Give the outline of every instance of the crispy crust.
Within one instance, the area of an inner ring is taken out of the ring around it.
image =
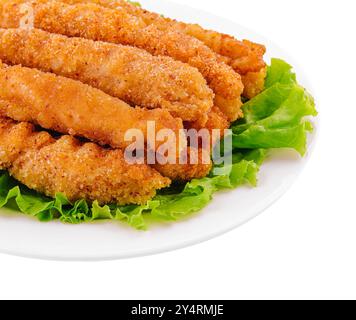
[[[208,47],[198,40],[174,29],[164,30],[153,24],[147,26],[144,20],[121,10],[115,10],[89,3],[70,5],[53,1],[49,2],[39,0],[30,2],[33,6],[35,27],[51,32],[67,35],[73,37],[81,37],[94,40],[98,40],[135,46],[146,50],[152,54],[169,56],[199,69],[215,93],[220,95],[227,99],[236,99],[241,95],[243,88],[240,75],[235,72],[231,67],[220,61],[216,54]],[[2,3],[1,26],[5,28],[16,28],[24,14],[21,14],[19,6],[28,1],[22,0],[13,0]]]
[[[200,73],[196,69],[167,57],[155,57],[143,50],[132,47],[88,40],[80,38],[69,38],[65,36],[50,33],[37,29],[28,30],[14,29],[0,29],[0,58],[5,62],[11,64],[19,64],[79,80],[134,105],[138,105],[148,108],[161,108],[167,110],[174,116],[179,117],[186,121],[207,121],[207,113],[213,105],[213,93]]]
[[[80,136],[97,142],[103,145],[109,145],[116,148],[126,148],[132,143],[125,140],[125,133],[132,129],[139,129],[145,136],[145,140],[149,143],[147,133],[148,121],[154,121],[157,131],[168,128],[178,135],[183,126],[181,119],[174,118],[166,111],[160,109],[150,110],[131,107],[125,103],[81,82],[32,69],[19,66],[7,66],[3,65],[0,69],[0,98],[2,102],[0,106],[0,111],[3,115],[18,121],[28,121],[39,125],[47,129],[55,130],[61,133]]]
[[[251,99],[263,91],[265,87],[265,80],[267,73],[267,68],[263,68],[265,69],[262,69],[258,72],[250,72],[245,75],[242,76],[245,85],[244,92],[244,96],[249,99]]]
[[[210,154],[206,153],[202,148],[197,149],[188,147],[187,154],[187,164],[178,164],[180,165],[172,164],[161,165],[157,164],[152,166],[163,175],[175,181],[191,181],[192,179],[196,179],[203,178],[207,176],[211,170],[212,166],[212,162],[210,160]],[[204,159],[208,159],[209,161],[204,162]],[[196,157],[194,161],[192,159],[193,156]],[[196,160],[196,164],[192,163]]]
[[[208,120],[206,123],[202,123],[198,121],[196,122],[187,123],[186,126],[190,129],[194,129],[198,131],[198,132],[202,129],[206,129],[209,131],[210,137],[210,146],[214,146],[216,142],[217,137],[213,134],[213,130],[220,130],[220,139],[224,136],[226,128],[227,129],[229,129],[230,125],[230,123],[227,117],[223,114],[221,110],[215,106],[214,106],[210,112],[208,114]]]
[[[208,120],[206,123],[202,123],[198,121],[197,122],[187,123],[187,127],[190,128],[198,130],[205,128],[211,131],[214,129],[219,129],[222,133],[225,129],[229,129],[230,124],[226,116],[222,113],[220,109],[215,106],[214,106],[208,115]]]
[[[229,122],[232,122],[242,117],[243,117],[243,112],[241,108],[243,104],[240,98],[238,99],[231,99],[233,100],[226,99],[220,96],[216,95],[215,100],[214,98],[215,107],[218,107],[219,110],[225,117]],[[198,121],[198,122],[203,124],[204,126],[204,122]],[[209,115],[208,113],[208,117],[209,119]]]
[[[182,134],[182,119],[174,118],[167,112],[159,109],[151,110],[132,108],[119,100],[107,95],[100,91],[77,81],[19,66],[8,67],[4,65],[0,70],[0,114],[18,121],[28,121],[39,125],[44,128],[54,130],[65,134],[76,135],[95,141],[101,144],[124,149],[133,142],[124,140],[125,132],[135,128],[144,133],[147,132],[148,121],[154,121],[156,126],[156,134],[159,130],[170,128],[177,136]],[[157,165],[156,167],[163,175],[172,179],[185,180],[190,180],[201,176],[201,172],[210,172],[200,161],[197,165],[180,165],[179,163],[166,165]],[[171,146],[180,154],[185,151],[185,136],[183,136],[183,146],[177,143]],[[155,144],[157,148],[163,143],[156,140]]]
[[[82,143],[70,136],[64,136],[56,140],[46,132],[37,132],[32,124],[23,122],[19,123],[0,117],[0,169],[6,169],[18,180],[30,188],[53,198],[57,192],[63,193],[72,201],[83,199],[90,201],[98,200],[101,204],[108,203],[117,203],[121,205],[130,204],[143,204],[154,196],[157,190],[170,185],[170,180],[161,176],[158,172],[146,165],[128,165],[125,160],[123,154],[120,150],[106,150],[92,143]]]
[[[156,121],[156,131],[167,127],[176,133],[183,128],[182,120],[172,118],[179,117],[186,121],[188,128],[227,129],[231,121],[243,116],[241,109],[241,95],[251,98],[263,89],[266,72],[263,56],[266,48],[246,40],[239,41],[230,36],[204,29],[197,25],[181,23],[136,7],[122,0],[64,0],[54,1],[0,0],[0,26],[6,28],[17,28],[24,13],[20,9],[21,4],[29,2],[34,10],[34,26],[40,29],[24,30],[0,30],[0,58],[10,64],[20,64],[84,82],[107,93],[73,80],[18,66],[9,67],[2,64],[0,71],[0,114],[21,121],[30,121],[46,128],[87,138],[101,144],[123,149],[130,144],[122,139],[128,129],[137,128],[143,132],[147,132],[147,121]],[[82,143],[69,135],[56,140],[46,132],[35,133],[32,125],[24,122],[18,124],[0,117],[0,165],[29,187],[51,196],[58,192],[63,192],[72,200],[83,198],[90,200],[98,199],[101,203],[116,202],[121,204],[145,202],[153,196],[156,190],[169,185],[170,181],[148,166],[130,165],[124,161],[122,151],[105,149],[92,143]],[[213,164],[201,164],[207,150],[190,148],[188,158],[198,155],[199,162],[195,165],[153,165],[160,173],[172,179],[185,181],[206,176]],[[115,96],[135,105],[166,110],[148,110],[136,107],[132,108],[124,102],[108,95]]]
[[[151,12],[126,1],[127,0],[59,0],[68,4],[86,3],[94,3],[109,8],[123,11],[140,18],[145,21],[146,25],[154,25],[163,30],[173,29],[178,30],[201,41],[216,53],[221,56],[220,59],[234,68],[234,70],[243,76],[248,75],[247,77],[242,77],[243,84],[249,88],[244,91],[244,96],[249,97],[256,92],[260,92],[261,83],[261,78],[251,76],[251,74],[257,74],[262,72],[266,65],[263,59],[266,50],[265,46],[246,40],[241,41],[229,35],[210,30],[207,30],[196,24],[191,24],[177,21],[153,12]]]

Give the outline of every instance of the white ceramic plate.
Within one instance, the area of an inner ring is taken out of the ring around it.
[[[5,209],[0,209],[0,251],[15,255],[46,259],[71,260],[97,260],[125,258],[153,254],[180,248],[198,243],[212,238],[235,228],[255,217],[283,195],[297,178],[311,154],[311,147],[315,139],[315,133],[310,142],[309,152],[306,158],[302,159],[294,152],[288,151],[278,151],[262,166],[259,178],[259,186],[255,188],[243,187],[239,189],[216,195],[213,202],[204,210],[185,221],[151,226],[149,231],[145,232],[136,231],[123,224],[110,222],[78,225],[66,225],[58,222],[42,223],[21,214],[11,214]],[[206,27],[234,35],[239,38],[245,38],[266,44],[268,51],[267,57],[281,57],[295,65],[300,82],[310,88],[302,72],[291,58],[269,41],[244,28],[233,22],[217,17],[213,15],[164,0],[146,0],[141,2],[147,8],[184,21],[198,23]]]

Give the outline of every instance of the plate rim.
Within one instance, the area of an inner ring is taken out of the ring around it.
[[[289,191],[292,186],[296,183],[304,171],[306,166],[314,154],[316,145],[319,138],[321,118],[319,113],[318,117],[313,119],[314,131],[308,145],[308,151],[298,171],[293,179],[287,183],[276,192],[271,195],[269,200],[262,203],[257,210],[242,222],[237,222],[225,227],[209,233],[209,235],[202,235],[196,238],[178,242],[174,244],[166,245],[162,245],[160,248],[135,250],[130,253],[119,253],[111,255],[102,255],[98,254],[94,257],[87,254],[80,256],[73,257],[69,255],[65,256],[64,253],[61,257],[58,253],[53,255],[32,253],[13,250],[7,250],[0,247],[0,253],[19,257],[52,261],[110,261],[136,258],[160,254],[186,248],[197,245],[228,233],[249,222],[267,210]],[[259,38],[266,41],[263,43],[269,44],[283,53],[284,58],[288,60],[298,71],[303,74],[304,85],[308,87],[308,91],[312,92],[313,96],[318,101],[316,93],[313,87],[309,82],[309,78],[304,70],[299,64],[286,50],[282,49],[272,41],[259,33],[247,28],[232,20],[201,9],[194,8],[188,5],[181,4],[171,0],[163,0],[168,6],[174,6],[183,8],[200,13],[206,16],[233,24]],[[156,4],[162,1],[162,0],[156,0]],[[236,190],[230,190],[231,194]]]

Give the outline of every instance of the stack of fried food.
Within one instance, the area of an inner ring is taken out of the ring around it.
[[[197,164],[128,164],[124,157],[124,149],[129,146],[124,137],[128,129],[135,128],[145,133],[145,144],[151,142],[147,132],[147,123],[154,120],[157,130],[170,129],[178,135],[185,128],[228,129],[230,123],[243,116],[241,97],[251,98],[263,90],[266,68],[263,58],[265,47],[245,40],[239,41],[230,36],[206,30],[199,26],[175,21],[141,8],[124,0],[64,0],[52,1],[0,0],[0,149],[0,166],[25,185],[48,196],[63,192],[70,200],[85,199],[102,203],[141,204],[152,198],[157,190],[167,187],[175,180],[186,181],[207,176],[212,166],[199,160]],[[188,155],[203,158],[204,150],[187,145]]]

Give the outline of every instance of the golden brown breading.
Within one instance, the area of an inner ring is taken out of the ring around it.
[[[9,170],[10,174],[28,187],[53,198],[59,192],[64,194],[72,201],[83,199],[90,201],[98,200],[101,204],[110,203],[117,203],[121,205],[130,204],[143,204],[156,195],[156,190],[166,187],[170,184],[170,180],[161,176],[158,172],[146,165],[130,165],[126,163],[123,154],[120,150],[108,150],[91,143],[82,143],[70,136],[64,136],[56,140],[46,132],[36,132],[33,125],[25,122],[17,123],[8,119],[0,118],[0,168]]]
[[[215,145],[217,141],[216,140],[220,137],[221,139],[224,135],[226,129],[229,129],[230,125],[230,123],[226,116],[224,115],[220,109],[215,106],[214,106],[208,114],[208,120],[206,123],[202,123],[198,121],[194,122],[186,123],[186,127],[189,129],[194,129],[198,131],[198,133],[201,129],[205,129],[209,130],[210,136],[210,147]],[[219,137],[213,134],[213,130],[220,130],[220,134]]]
[[[190,24],[177,21],[153,12],[148,11],[125,0],[61,0],[59,1],[71,4],[84,3],[94,3],[112,9],[122,10],[130,14],[143,19],[147,25],[155,25],[162,30],[167,30],[173,28],[193,37],[201,41],[216,53],[222,56],[221,59],[233,67],[240,75],[250,75],[246,77],[242,77],[242,82],[249,88],[243,93],[247,98],[252,94],[261,92],[261,81],[262,71],[265,67],[265,63],[263,59],[266,49],[263,45],[254,43],[247,40],[240,41],[229,35],[216,32],[211,30],[207,30],[196,24]],[[255,77],[250,74],[260,74],[260,77]]]
[[[169,56],[199,69],[215,93],[225,99],[232,100],[239,99],[243,91],[243,86],[240,75],[234,71],[231,67],[220,61],[217,55],[200,41],[179,31],[172,29],[162,31],[159,27],[153,24],[147,26],[143,19],[129,14],[123,11],[110,9],[93,4],[84,4],[70,5],[54,1],[37,0],[31,1],[34,17],[34,26],[49,32],[62,34],[73,37],[81,37],[94,40],[98,40],[135,46],[146,50],[152,54]],[[21,20],[25,15],[20,9],[22,4],[28,2],[25,0],[12,0],[1,3],[0,25],[4,28],[17,28]]]
[[[212,162],[210,160],[210,154],[207,154],[206,151],[200,148],[199,149],[193,148],[188,147],[187,154],[187,164],[170,164],[162,165],[156,164],[152,166],[163,175],[175,181],[190,181],[193,179],[197,179],[202,178],[207,176],[211,170],[212,166]],[[195,160],[191,159],[196,156]],[[204,159],[209,160],[205,162]]]
[[[182,135],[183,124],[181,119],[174,118],[166,111],[160,109],[150,110],[138,108],[134,109],[117,99],[107,95],[99,90],[93,88],[74,80],[41,72],[37,70],[18,66],[3,66],[0,70],[0,114],[18,121],[26,121],[38,124],[44,128],[87,138],[101,144],[123,149],[131,145],[132,141],[125,141],[125,133],[131,129],[137,129],[142,133],[147,134],[148,121],[155,121],[156,133],[163,129],[171,129],[178,140],[178,135]],[[193,173],[205,171],[205,166],[201,163],[194,165],[184,165],[184,169],[179,163],[166,165],[156,165],[157,169],[169,178],[183,180],[196,178]],[[171,146],[178,152],[185,152],[186,137],[182,136],[182,145],[177,143]],[[156,139],[155,143],[157,148],[166,141],[161,142]]]
[[[179,117],[186,121],[206,121],[208,112],[213,104],[213,93],[198,70],[186,64],[176,61],[169,57],[155,57],[143,50],[132,47],[88,40],[81,38],[69,38],[65,36],[50,33],[37,29],[28,30],[18,29],[0,29],[0,59],[9,64],[20,64],[24,66],[34,68],[79,80],[132,104],[148,108],[160,108],[168,110],[174,116]]]
[[[205,128],[212,132],[213,129],[217,129],[221,130],[222,134],[224,130],[229,128],[230,124],[226,116],[222,113],[220,109],[215,106],[214,106],[208,114],[208,120],[206,123],[202,123],[198,121],[196,122],[191,122],[186,124],[186,127],[188,127],[188,129],[195,129],[199,131],[201,129]]]
[[[243,113],[242,108],[241,108],[243,104],[241,100],[242,99],[229,100],[224,98],[220,96],[216,96],[214,102],[215,100],[215,106],[219,108],[221,113],[225,116],[225,118],[229,120],[229,122],[232,122],[242,117],[243,117]],[[204,122],[200,121],[197,121],[200,123],[204,125]]]
[[[131,141],[125,141],[125,134],[132,129],[137,129],[145,135],[146,143],[148,138],[147,130],[150,120],[155,122],[156,131],[168,128],[178,135],[183,126],[181,119],[172,117],[169,112],[161,109],[148,110],[140,108],[133,108],[125,103],[81,82],[32,69],[19,66],[7,66],[3,65],[0,69],[0,98],[3,102],[0,106],[0,111],[3,115],[18,121],[28,121],[39,125],[47,129],[55,130],[61,133],[81,136],[97,142],[103,145],[109,145],[116,148],[124,148],[130,145]],[[153,141],[159,146],[159,141]]]
[[[263,91],[265,87],[265,80],[267,73],[267,68],[263,68],[258,72],[250,72],[242,76],[245,86],[244,90],[244,94],[243,94],[246,98],[251,99]]]

